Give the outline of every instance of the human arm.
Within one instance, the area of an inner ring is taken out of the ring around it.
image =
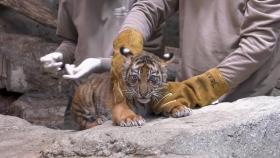
[[[146,0],[142,0],[135,3],[129,13],[124,22],[120,32],[116,39],[115,38],[113,46],[114,50],[114,53],[112,61],[112,65],[111,74],[113,80],[118,80],[121,76],[120,68],[123,62],[120,53],[121,48],[128,48],[133,55],[137,54],[142,52],[144,40],[147,40],[153,31],[153,30],[157,29],[160,24],[168,17],[174,13],[178,10],[179,2],[178,0],[156,0],[150,1]],[[119,88],[114,88],[117,89]]]
[[[40,61],[45,69],[50,72],[53,72],[60,71],[65,63],[72,63],[74,59],[74,56],[75,44],[70,41],[64,40],[56,50],[56,51],[53,52],[41,57],[40,60]]]
[[[244,14],[244,20],[241,26],[239,47],[231,53],[217,66],[228,83],[230,88],[234,88],[244,81],[265,63],[275,52],[276,47],[279,42],[280,20],[280,0],[265,0],[261,1],[257,0],[248,0],[246,8]]]
[[[176,99],[180,101],[179,96],[189,99],[186,105],[193,107],[199,106],[199,107],[207,105],[221,96],[228,92],[228,90],[233,89],[243,82],[266,62],[276,51],[277,44],[279,43],[280,9],[280,1],[274,0],[266,0],[262,1],[254,0],[249,0],[246,5],[246,9],[244,11],[243,23],[240,27],[240,40],[238,44],[238,48],[228,55],[215,69],[219,71],[219,77],[215,80],[220,83],[224,80],[226,84],[220,84],[222,85],[227,85],[228,88],[224,89],[223,86],[215,86],[214,93],[212,91],[210,79],[207,79],[207,73],[204,73],[198,76],[193,77],[180,83],[169,83],[168,87],[173,96],[167,97],[162,105]],[[210,91],[207,87],[211,87]],[[202,81],[201,78],[205,78]],[[196,79],[200,78],[200,80]],[[195,99],[200,98],[202,99]]]
[[[68,74],[64,75],[63,74],[63,78],[68,79],[76,79],[80,78],[85,75],[91,72],[93,72],[95,73],[108,71],[109,73],[111,66],[111,58],[87,58],[80,64],[76,67],[75,65],[71,64],[67,64],[66,63],[65,68]]]
[[[40,60],[43,65],[43,67],[49,71],[55,72],[61,70],[61,67],[66,63],[72,63],[74,60],[74,53],[76,48],[77,32],[74,25],[72,20],[71,17],[70,11],[72,7],[72,1],[60,0],[59,2],[58,17],[57,32],[56,32],[58,36],[60,36],[63,40],[60,45],[55,51],[44,56],[40,58]]]
[[[142,0],[135,3],[132,9],[126,19],[120,33],[114,41],[114,53],[112,61],[111,76],[112,86],[114,97],[114,103],[112,111],[112,119],[115,124],[123,126],[131,126],[131,121],[136,121],[132,124],[138,125],[142,125],[142,117],[134,113],[127,104],[124,96],[122,92],[123,90],[124,84],[122,80],[122,66],[124,62],[123,58],[120,52],[125,48],[129,49],[131,54],[136,55],[142,52],[144,40],[147,40],[149,37],[151,32],[158,27],[158,25],[164,21],[167,15],[171,15],[172,11],[176,12],[175,11],[178,6],[176,5],[178,1],[176,0],[156,0],[150,1]],[[158,16],[162,16],[159,20]],[[155,16],[152,14],[158,14]],[[155,19],[148,19],[153,18]]]
[[[149,38],[155,30],[159,28],[159,24],[160,26],[165,20],[176,12],[178,11],[179,5],[179,1],[177,0],[155,0],[151,1],[147,0],[142,0],[133,4],[133,6],[125,20],[121,29],[121,31],[125,30],[127,28],[134,28],[134,29],[139,31],[145,40],[149,39]]]
[[[57,19],[57,27],[56,34],[63,39],[62,43],[60,45],[56,50],[56,52],[61,52],[63,55],[63,62],[64,64],[69,63],[73,63],[74,59],[74,53],[75,53],[78,36],[78,34],[75,25],[72,20],[73,6],[72,1],[62,0],[60,0],[59,3],[58,15]]]

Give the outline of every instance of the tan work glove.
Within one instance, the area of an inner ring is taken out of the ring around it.
[[[124,61],[123,56],[119,53],[121,52],[130,53],[136,55],[142,52],[143,46],[143,38],[141,34],[141,33],[134,29],[130,28],[126,28],[125,30],[120,33],[114,41],[113,45],[114,51],[111,67],[111,84],[114,96],[114,103],[112,109],[112,120],[114,124],[121,126],[136,126],[141,125],[145,122],[143,118],[140,116],[134,113],[130,107],[127,103],[125,98],[122,92],[124,86],[123,77],[122,79]]]
[[[207,105],[216,100],[223,95],[228,92],[228,86],[224,78],[218,69],[219,68],[213,68],[202,74],[181,82],[169,82],[167,85],[167,89],[169,93],[161,100],[156,104],[155,104],[153,108],[156,113],[168,113],[176,106],[180,105],[184,105],[190,108],[193,108],[197,106],[201,107]]]
[[[142,34],[138,31],[132,28],[127,28],[119,34],[116,38],[113,43],[114,55],[120,53],[120,49],[122,48],[126,48],[130,50],[135,55],[139,53],[143,50],[143,38]]]
[[[132,54],[136,55],[142,52],[143,48],[143,38],[141,34],[141,33],[134,29],[130,28],[126,28],[125,30],[120,33],[114,41],[113,46],[114,52],[112,60],[111,73],[111,78],[113,86],[113,91],[115,95],[115,103],[117,104],[123,101],[124,101],[124,97],[122,93],[123,84],[124,83],[120,82],[122,79],[122,67],[124,63],[123,57],[120,53],[120,51],[124,51],[129,50]]]

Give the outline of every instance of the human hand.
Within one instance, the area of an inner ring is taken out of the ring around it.
[[[87,58],[79,65],[77,67],[73,64],[67,64],[66,63],[65,68],[68,74],[63,76],[64,79],[77,79],[83,76],[91,71],[95,71],[97,69],[101,67],[101,59],[97,58]]]
[[[61,68],[63,64],[62,59],[63,61],[63,54],[60,52],[52,52],[54,53],[50,53],[40,58],[40,61],[43,65],[44,69],[50,72],[54,72],[54,73],[61,70]]]
[[[117,37],[114,40],[113,44],[114,54],[119,54],[121,50],[125,48],[129,49],[132,54],[135,55],[141,53],[143,49],[143,43],[144,43],[142,34],[138,31],[136,29],[130,28],[126,28],[126,29],[119,33]]]
[[[195,108],[196,106],[200,107],[208,105],[223,95],[228,92],[229,88],[227,83],[224,78],[220,72],[217,68],[214,68],[200,75],[192,77],[191,78],[181,82],[168,82],[166,88],[169,93],[161,100],[154,106],[155,109],[158,113],[163,112],[170,112],[172,109],[172,107],[178,107],[179,105],[183,105],[190,108]]]

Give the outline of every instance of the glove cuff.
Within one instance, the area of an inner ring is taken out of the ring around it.
[[[111,67],[112,58],[100,58],[101,60],[101,64],[100,69],[103,71],[101,72],[110,71]]]
[[[64,40],[56,50],[56,52],[61,52],[63,55],[63,61],[62,59],[63,64],[70,63],[68,64],[72,64],[74,62],[75,56],[74,58],[74,53],[76,48],[76,44],[68,40]]]
[[[203,74],[201,75],[205,75],[209,81],[210,85],[212,88],[214,95],[218,98],[228,92],[229,88],[228,84],[225,79],[221,73],[218,68],[213,68],[209,70]]]

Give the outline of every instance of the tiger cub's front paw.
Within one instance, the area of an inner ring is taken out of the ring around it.
[[[185,117],[190,115],[191,113],[191,109],[183,105],[179,106],[178,106],[171,110],[170,116],[175,117],[173,118]]]
[[[120,125],[118,126],[125,127],[140,126],[144,125],[145,121],[142,117],[143,116],[135,115],[131,115],[133,116],[129,116],[122,120],[118,123]]]

